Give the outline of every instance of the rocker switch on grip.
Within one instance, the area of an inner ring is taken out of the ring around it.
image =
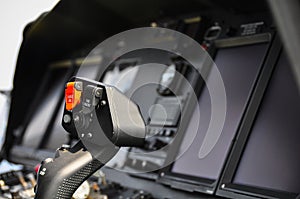
[[[80,99],[82,90],[82,83],[78,82],[68,82],[66,86],[65,93],[66,109],[70,111],[77,105],[80,103]]]

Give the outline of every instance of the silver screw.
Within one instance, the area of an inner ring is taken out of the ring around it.
[[[225,188],[225,184],[222,184],[221,187],[223,190]]]
[[[42,176],[46,175],[45,174],[45,172],[41,171],[40,174]]]
[[[70,123],[71,121],[71,116],[67,114],[66,113],[63,117],[64,124],[65,123]]]
[[[104,100],[103,99],[100,103],[101,106],[105,106],[106,105],[106,101]]]
[[[163,172],[159,175],[162,177],[166,174]]]
[[[85,135],[86,134],[81,134],[82,139]]]
[[[92,138],[93,137],[92,133],[88,133],[87,136],[88,138]]]
[[[102,95],[102,93],[103,89],[101,88],[96,88],[95,95],[97,97],[101,97]]]
[[[82,82],[75,82],[74,86],[76,90],[77,90],[81,91],[82,89]]]

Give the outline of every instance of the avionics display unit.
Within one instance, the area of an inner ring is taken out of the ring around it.
[[[47,75],[42,84],[37,91],[37,96],[33,100],[32,104],[30,104],[32,112],[28,113],[26,120],[27,121],[20,132],[17,140],[12,147],[10,157],[10,161],[17,163],[34,166],[43,160],[48,157],[52,157],[56,149],[65,144],[70,144],[71,140],[72,140],[62,127],[61,123],[63,111],[64,99],[64,93],[65,83],[75,74],[82,77],[92,78],[90,79],[96,78],[97,73],[98,63],[85,64],[84,68],[77,72],[79,66],[82,61],[79,58],[72,61],[64,62],[58,62],[50,65],[48,70]]]
[[[116,86],[120,90],[128,97],[130,97],[139,107],[145,123],[147,126],[147,135],[144,147],[137,148],[131,147],[117,154],[115,158],[106,165],[124,170],[129,171],[131,175],[149,179],[156,179],[158,169],[162,168],[168,151],[166,146],[173,140],[176,135],[178,127],[182,125],[181,118],[188,104],[190,93],[195,92],[191,89],[201,81],[197,72],[187,61],[175,54],[169,52],[156,49],[144,49],[131,52],[122,56],[116,61],[112,65],[109,70],[105,72],[101,81],[108,84]],[[169,73],[172,68],[178,72],[165,78]],[[161,114],[161,110],[165,111],[165,115]],[[187,78],[184,82],[182,77]],[[164,82],[167,78],[168,82]],[[114,78],[115,74],[117,78]]]
[[[223,196],[237,198],[298,198],[300,191],[300,173],[299,169],[300,165],[299,151],[300,151],[299,141],[300,137],[299,133],[300,125],[298,119],[300,115],[300,107],[299,102],[300,98],[299,91],[291,66],[285,53],[281,52],[280,56],[276,60],[276,67],[270,66],[262,77],[248,111],[245,117],[245,121],[241,127],[237,141],[227,164],[218,189],[217,194]]]
[[[204,141],[207,142],[207,131],[211,117],[211,101],[210,94],[206,86],[201,91],[198,104],[200,112],[200,121],[195,121],[198,117],[194,113],[190,120],[190,122],[183,135],[182,142],[173,148],[181,154],[183,149],[188,148],[176,161],[161,171],[159,181],[164,184],[177,189],[185,190],[191,192],[202,192],[210,194],[214,194],[216,189],[226,161],[232,145],[235,139],[236,133],[242,120],[258,78],[265,65],[267,55],[270,51],[272,42],[274,39],[274,35],[271,31],[252,35],[234,37],[214,40],[210,48],[213,54],[214,60],[223,80],[227,97],[227,106],[225,122],[221,133],[219,139],[208,154],[202,155],[200,149]],[[195,131],[198,133],[190,146],[186,146]],[[213,80],[209,74],[206,82],[213,84]],[[174,154],[167,158],[174,159]],[[213,31],[221,29],[212,28]],[[199,123],[199,127],[195,124]]]

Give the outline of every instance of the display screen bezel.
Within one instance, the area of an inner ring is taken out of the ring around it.
[[[265,93],[272,76],[274,69],[283,53],[282,45],[278,36],[277,36],[274,42],[272,49],[269,54],[267,62],[267,67],[262,71],[262,75],[258,81],[256,90],[254,92],[253,97],[250,102],[250,105],[245,114],[245,118],[238,133],[237,139],[228,158],[224,171],[217,189],[217,195],[225,197],[242,198],[297,198],[298,194],[294,193],[286,192],[278,190],[270,189],[259,187],[237,184],[233,182],[237,170],[249,137],[256,118]]]
[[[219,176],[217,180],[208,179],[206,178],[198,177],[182,174],[172,172],[173,163],[164,168],[160,172],[160,178],[157,180],[161,183],[172,187],[178,189],[184,190],[192,192],[200,192],[204,193],[211,194],[215,193],[221,174]],[[218,50],[226,48],[237,47],[260,44],[267,43],[267,52],[262,63],[260,67],[260,71],[264,68],[265,62],[268,56],[272,43],[273,38],[275,33],[269,32],[255,35],[238,37],[229,38],[223,39],[219,39],[213,42],[212,46],[208,50],[212,57],[215,57]],[[181,143],[177,143],[177,145],[173,144],[174,149],[174,153],[171,154],[170,153],[166,160],[174,158],[178,152],[178,149]],[[254,82],[254,86],[259,78],[261,72],[259,72]],[[201,89],[198,95],[199,97],[201,94]],[[179,132],[183,138],[184,134]],[[226,159],[223,164],[225,166]],[[227,154],[230,154],[230,149]],[[178,138],[179,141],[183,139]]]

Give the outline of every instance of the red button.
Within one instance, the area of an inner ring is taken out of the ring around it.
[[[42,164],[37,164],[39,165],[36,165],[34,169],[37,174],[39,170],[39,169],[41,165]]]

